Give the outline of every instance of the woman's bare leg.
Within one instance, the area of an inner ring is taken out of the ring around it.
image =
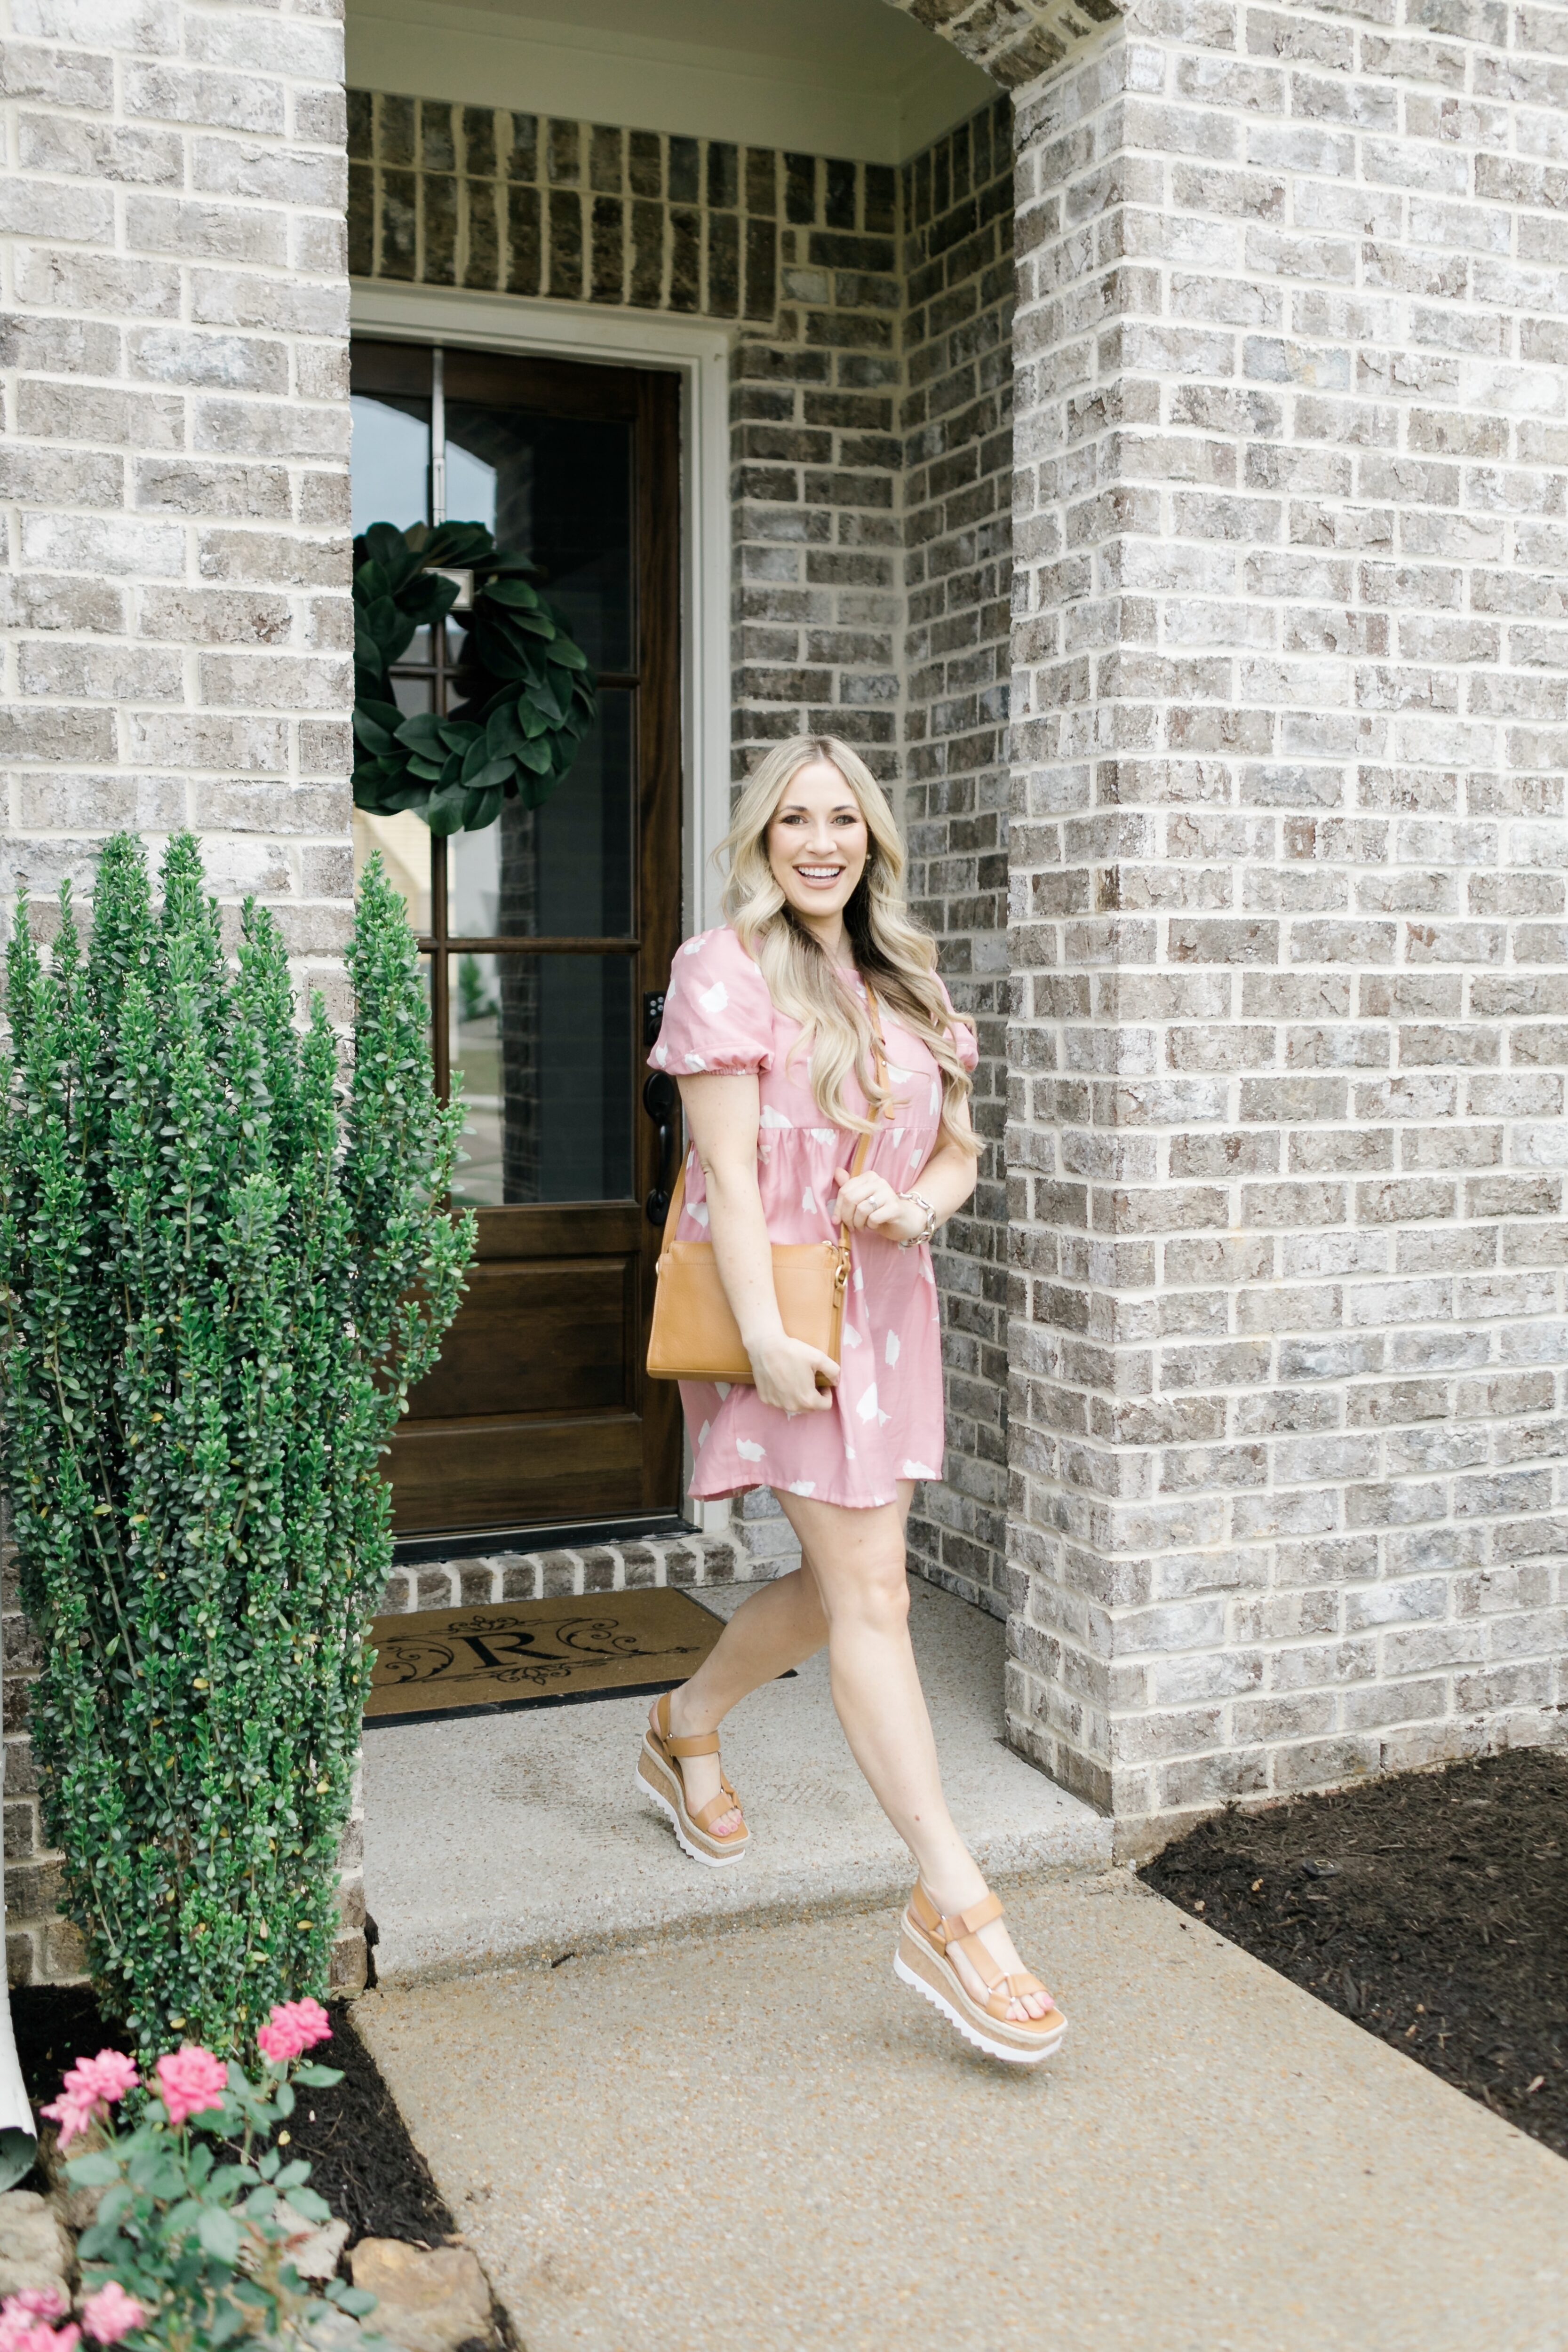
[[[827,1640],[828,1629],[815,1577],[804,1559],[802,1568],[762,1586],[732,1616],[711,1653],[689,1681],[670,1696],[670,1729],[674,1737],[688,1738],[716,1730],[728,1712],[745,1696],[814,1655]],[[689,1805],[696,1811],[720,1791],[720,1759],[713,1756],[681,1759]],[[742,1820],[738,1811],[717,1816],[709,1832],[720,1838],[732,1834]]]
[[[826,1617],[833,1701],[851,1750],[885,1813],[910,1849],[928,1893],[944,1914],[956,1914],[978,1903],[985,1891],[984,1879],[951,1818],[942,1791],[932,1732],[910,1638],[904,1526],[914,1488],[900,1485],[899,1504],[875,1509],[846,1508],[783,1493],[778,1499],[799,1537]],[[998,1966],[1011,1975],[1023,1967],[1004,1923],[996,1920],[980,1933]],[[950,1954],[973,1996],[984,1999],[985,1989],[961,1952]],[[1048,2001],[1034,1994],[1010,2007],[1010,2016],[1044,2015]]]

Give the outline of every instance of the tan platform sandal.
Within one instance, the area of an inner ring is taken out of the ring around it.
[[[895,1976],[921,1993],[975,2046],[994,2058],[1014,2063],[1035,2064],[1053,2053],[1067,2031],[1067,2020],[1051,2005],[1042,2018],[1008,2019],[1006,2010],[1026,1993],[1051,1999],[1036,1978],[1026,1971],[1005,1974],[980,1938],[978,1930],[1004,1915],[1001,1900],[990,1893],[963,1914],[942,1916],[918,1881],[902,1920],[894,1963]],[[988,1990],[984,2002],[977,2001],[966,1989],[948,1953],[950,1948],[959,1948]]]
[[[742,1859],[750,1841],[745,1822],[726,1838],[712,1835],[710,1824],[728,1811],[740,1811],[739,1800],[729,1780],[721,1773],[721,1792],[692,1813],[688,1808],[680,1759],[719,1754],[721,1742],[717,1732],[681,1739],[670,1735],[669,1694],[658,1697],[637,1767],[637,1783],[668,1816],[680,1846],[693,1860],[710,1866],[726,1866]]]

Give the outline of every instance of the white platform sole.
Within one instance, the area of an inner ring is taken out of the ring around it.
[[[642,1774],[640,1767],[634,1771],[634,1785],[638,1793],[659,1807],[668,1820],[680,1847],[690,1859],[703,1865],[715,1868],[732,1867],[745,1860],[750,1841],[732,1854],[716,1855],[702,1851],[689,1838],[675,1805],[662,1791],[653,1786]]]
[[[1004,2063],[1032,2066],[1052,2055],[1060,2045],[1066,2027],[1040,2048],[1030,2051],[992,2040],[984,2035],[935,1988],[909,1967],[899,1951],[894,1952],[894,1976],[928,2000],[973,2047]]]

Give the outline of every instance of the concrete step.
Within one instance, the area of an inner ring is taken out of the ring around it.
[[[753,1924],[894,1903],[908,1894],[910,1862],[853,1764],[831,1706],[826,1656],[752,1696],[726,1727],[724,1764],[747,1805],[752,1844],[744,1863],[718,1871],[697,1866],[680,1853],[662,1815],[633,1788],[647,1699],[616,1699],[442,1723],[366,1728],[366,1902],[380,1931],[376,1967],[384,1983],[408,1985],[742,1922]],[[918,1580],[913,1583],[912,1630],[953,1812],[985,1870],[999,1876],[1101,1868],[1110,1860],[1110,1824],[1005,1748],[1002,1734],[1004,1629],[997,1621]],[[690,1597],[727,1617],[752,1588],[700,1589]]]

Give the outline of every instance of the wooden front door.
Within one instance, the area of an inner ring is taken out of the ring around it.
[[[458,1081],[468,1115],[453,1201],[478,1211],[478,1264],[437,1367],[415,1392],[391,1453],[395,1528],[401,1536],[514,1530],[668,1512],[679,1507],[680,1454],[677,1393],[643,1372],[658,1237],[642,1204],[659,1181],[658,1132],[639,1107],[649,1021],[679,942],[680,789],[679,415],[677,379],[668,373],[358,341],[353,350],[354,523],[474,519],[532,557],[598,677],[599,718],[574,768],[541,811],[509,806],[489,830],[435,843],[417,817],[355,820],[360,853],[379,845],[408,898],[428,968],[436,1083],[444,1095]],[[403,708],[440,710],[462,698],[460,616],[416,637],[395,680]]]

